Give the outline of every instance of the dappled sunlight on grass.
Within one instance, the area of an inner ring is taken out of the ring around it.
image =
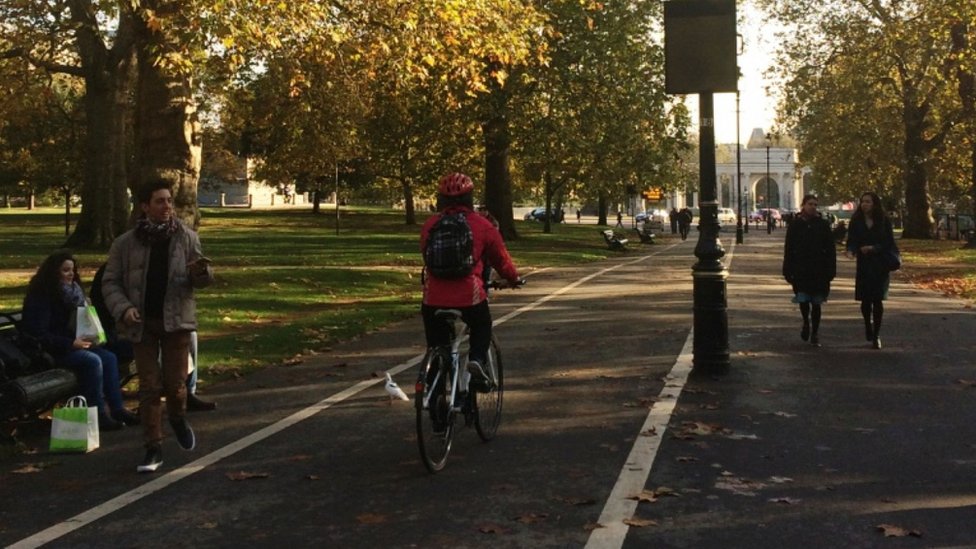
[[[288,360],[303,351],[320,349],[416,314],[419,308],[422,259],[419,249],[419,230],[429,213],[418,212],[416,225],[406,225],[403,212],[373,208],[342,209],[337,234],[334,210],[325,209],[318,216],[299,208],[261,210],[203,208],[199,232],[205,254],[215,261],[216,283],[197,293],[201,345],[200,366],[208,378],[237,375],[253,368]],[[0,274],[0,310],[19,310],[28,281],[40,261],[65,241],[63,211],[52,209],[0,211],[0,268],[8,271]],[[516,221],[519,238],[507,243],[514,260],[522,272],[553,266],[571,266],[621,254],[609,251],[593,225],[555,224],[547,235],[540,223]],[[95,270],[106,258],[108,250],[81,250],[76,253],[87,290]],[[637,247],[628,254],[644,253]]]

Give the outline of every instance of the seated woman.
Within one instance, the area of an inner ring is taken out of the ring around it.
[[[124,425],[138,425],[139,418],[124,408],[120,388],[117,358],[112,352],[91,342],[75,337],[75,318],[77,307],[86,305],[84,293],[80,283],[76,261],[70,251],[58,250],[46,258],[30,281],[23,305],[22,322],[24,330],[36,337],[53,357],[58,365],[74,371],[79,381],[82,393],[90,406],[95,406],[99,410],[99,430],[118,430]]]

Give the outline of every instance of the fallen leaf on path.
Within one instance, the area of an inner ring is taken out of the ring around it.
[[[960,379],[956,381],[958,383],[965,386],[970,387],[976,387],[976,380],[970,380]]]
[[[587,497],[563,497],[561,498],[557,498],[557,500],[574,506],[581,506],[592,505],[597,503],[596,499]]]
[[[657,495],[654,491],[645,489],[641,493],[628,497],[627,499],[635,500],[639,503],[644,502],[653,503],[657,501]]]
[[[599,528],[604,528],[603,524],[597,523],[588,523],[584,525],[583,529],[586,531],[592,531]]]
[[[528,513],[515,518],[516,521],[526,524],[530,524],[544,521],[550,516],[546,513]]]
[[[883,533],[885,537],[905,537],[909,536],[916,537],[922,537],[922,533],[917,530],[908,530],[898,526],[887,524],[881,524],[876,526],[877,530]]]
[[[633,517],[628,519],[624,519],[623,523],[633,527],[638,527],[655,526],[658,524],[655,520],[636,518],[638,517]]]
[[[298,354],[290,358],[282,360],[282,365],[289,366],[301,364],[305,361],[301,354]]]
[[[699,422],[682,422],[682,433],[690,435],[709,435],[714,433],[716,429],[714,426]]]
[[[387,517],[384,515],[376,513],[364,513],[356,516],[356,521],[361,524],[379,524],[387,522]]]
[[[28,464],[18,469],[12,470],[11,473],[18,474],[26,474],[39,473],[44,469],[33,464]]]
[[[478,531],[482,533],[489,534],[505,534],[509,531],[497,524],[489,523],[487,524],[483,524],[478,526]]]
[[[252,479],[261,479],[270,477],[269,473],[256,472],[237,471],[239,472],[231,472],[226,474],[227,478],[234,481],[238,481]]]
[[[656,427],[650,427],[650,428],[640,433],[641,436],[656,436],[657,432]]]

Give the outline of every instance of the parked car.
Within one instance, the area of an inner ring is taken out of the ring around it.
[[[544,221],[546,217],[546,207],[537,207],[524,215],[524,220]],[[550,220],[557,223],[563,222],[565,213],[564,210],[551,210]]]
[[[771,216],[773,220],[778,222],[782,220],[782,216],[778,210],[769,208],[764,209],[760,209],[752,212],[749,216],[750,221],[764,221],[767,219],[767,215]]]
[[[734,210],[730,208],[718,208],[718,220],[721,225],[736,225],[737,221],[737,217]]]

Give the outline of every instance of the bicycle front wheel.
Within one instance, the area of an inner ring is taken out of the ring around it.
[[[504,386],[504,380],[502,358],[497,340],[493,334],[489,348],[486,369],[486,373],[492,380],[490,391],[476,393],[474,399],[476,408],[475,427],[480,438],[484,441],[488,441],[494,438],[501,421]]]
[[[433,474],[444,468],[450,451],[454,432],[454,414],[450,408],[447,389],[450,382],[447,375],[451,370],[450,349],[439,348],[430,350],[419,372],[415,397],[417,439],[423,465]]]

